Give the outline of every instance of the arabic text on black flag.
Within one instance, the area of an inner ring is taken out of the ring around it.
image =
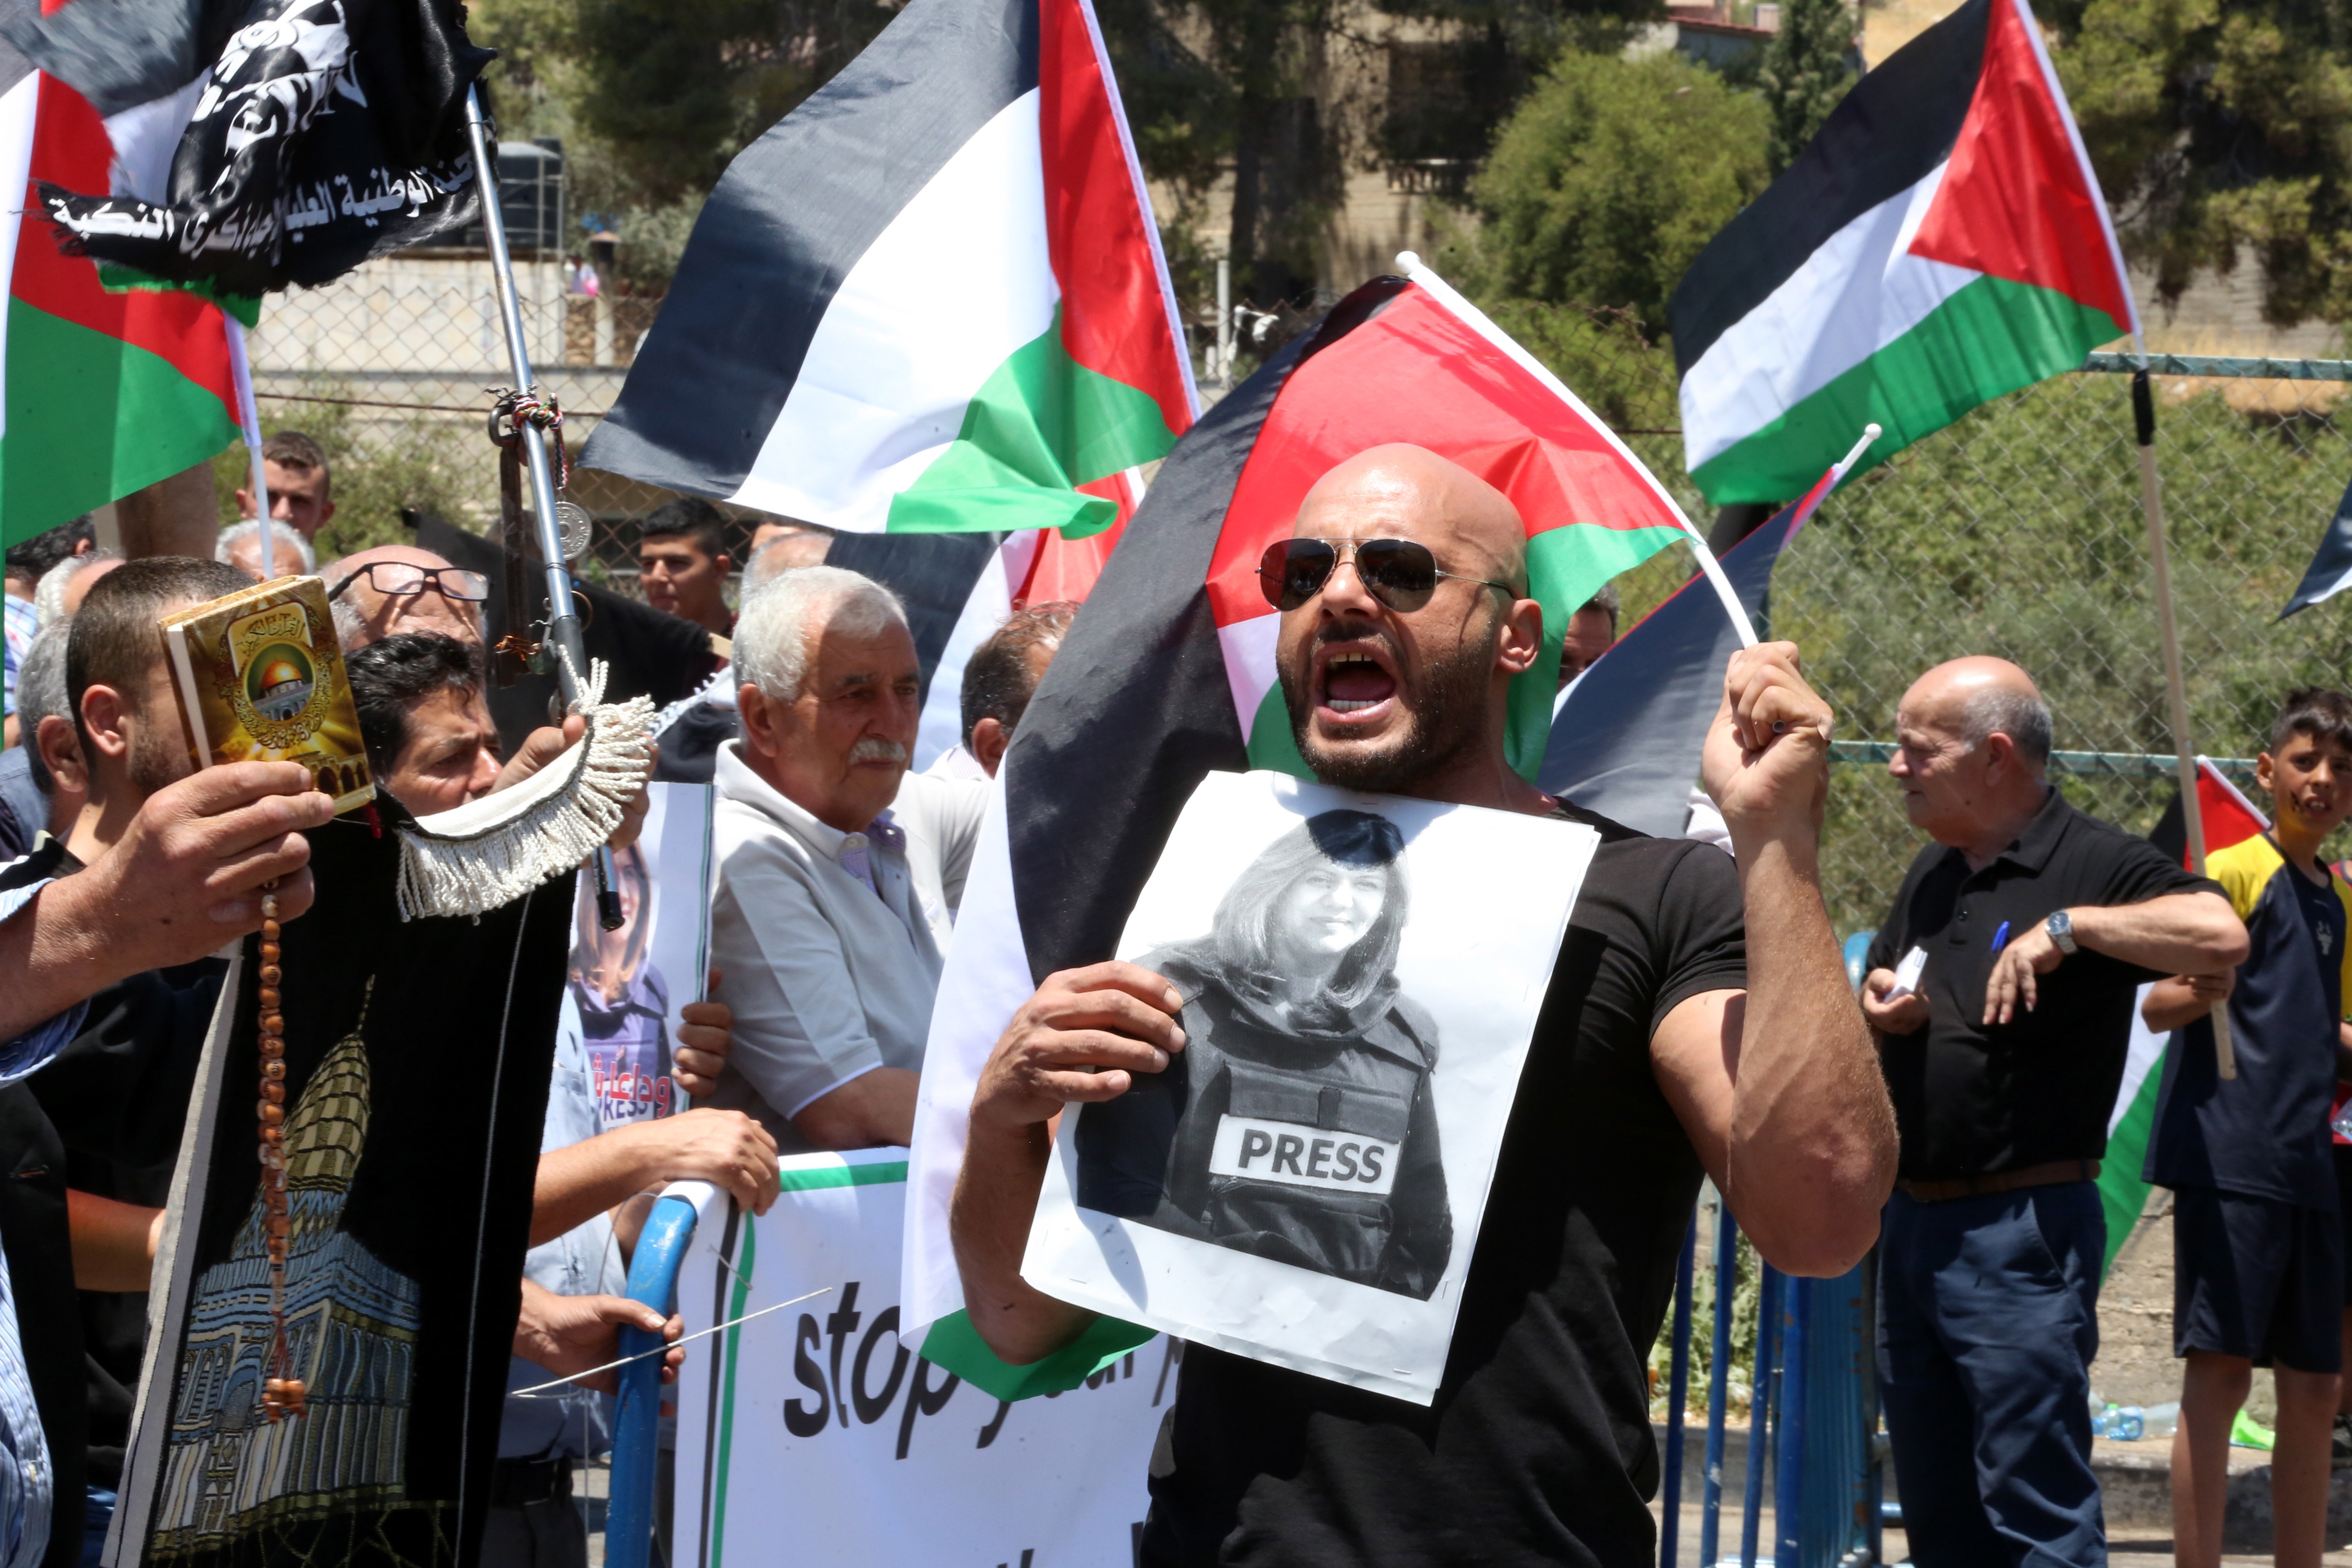
[[[168,280],[200,281],[240,294],[328,282],[371,258],[457,229],[477,216],[478,192],[463,114],[463,96],[491,54],[467,40],[457,0],[257,0],[194,83],[194,104],[172,159],[166,192],[78,193],[42,184],[38,198],[71,250]],[[103,6],[119,13],[125,47],[135,49],[142,0],[76,0],[75,12]],[[107,17],[83,16],[79,31],[110,30]]]

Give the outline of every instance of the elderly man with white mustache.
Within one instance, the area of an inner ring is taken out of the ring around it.
[[[985,805],[986,785],[908,772],[921,705],[917,649],[898,598],[858,573],[819,564],[785,573],[761,586],[744,605],[733,637],[742,735],[720,747],[716,765],[715,846],[719,871],[712,906],[712,961],[735,1019],[732,1051],[709,1104],[746,1110],[771,1129],[782,1153],[903,1144],[910,1140],[918,1080],[945,945]]]

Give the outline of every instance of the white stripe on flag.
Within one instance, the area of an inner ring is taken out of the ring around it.
[[[1038,120],[1040,95],[1034,89],[997,113],[912,197],[844,277],[820,321],[793,389],[733,501],[845,531],[883,531],[892,498],[922,473],[960,434],[971,398],[1012,353],[1050,329],[1059,295],[1049,260]]]
[[[1941,166],[1917,184],[1871,209],[1833,235],[1763,302],[1717,337],[1681,382],[1680,398],[1688,468],[1695,468],[1784,416],[1790,408],[1906,334],[1981,273],[1908,255],[1906,250],[1933,202],[1944,170]]]
[[[1241,731],[1246,742],[1263,700],[1276,679],[1276,653],[1280,617],[1269,609],[1266,613],[1218,628],[1218,637]]]
[[[0,310],[12,296],[13,269],[22,219],[21,200],[26,191],[37,121],[40,72],[29,71],[0,99],[0,190],[8,194],[8,199],[0,202]],[[0,434],[5,434],[6,372],[6,335],[5,316],[0,316]]]
[[[941,974],[926,1047],[909,1156],[908,1206],[902,1252],[900,1342],[919,1346],[929,1325],[963,1308],[963,1299],[949,1229],[950,1202],[969,1135],[969,1112],[980,1072],[1004,1027],[1034,991],[1014,891],[1002,774],[1000,771],[974,853]]]
[[[2138,1095],[2148,1074],[2159,1065],[2170,1034],[2151,1032],[2142,1019],[2141,1011],[2154,983],[2138,988],[2132,1009],[2126,1058],[2123,1078],[2107,1122],[2107,1134],[2111,1139]]]
[[[912,755],[912,768],[919,773],[962,741],[961,692],[964,670],[972,653],[1001,626],[1011,612],[1012,588],[1023,580],[1038,544],[1038,531],[1029,530],[1013,534],[983,565],[934,668]]]

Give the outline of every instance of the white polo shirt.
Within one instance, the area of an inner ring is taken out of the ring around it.
[[[787,1120],[825,1093],[877,1067],[919,1071],[945,949],[987,800],[987,785],[908,773],[875,831],[849,835],[823,823],[761,778],[743,759],[741,740],[722,744],[715,766],[712,962],[723,973],[720,994],[733,1011],[732,1053],[712,1105],[746,1110],[770,1127],[786,1153],[808,1149]],[[874,885],[856,873],[861,854]]]

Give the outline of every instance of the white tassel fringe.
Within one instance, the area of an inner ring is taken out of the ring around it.
[[[587,722],[583,739],[520,784],[417,821],[415,830],[402,830],[397,896],[401,918],[476,916],[518,899],[551,879],[580,865],[608,839],[645,780],[653,748],[654,705],[644,696],[613,705],[601,701],[609,671],[604,661],[592,661],[590,679],[572,710]]]

